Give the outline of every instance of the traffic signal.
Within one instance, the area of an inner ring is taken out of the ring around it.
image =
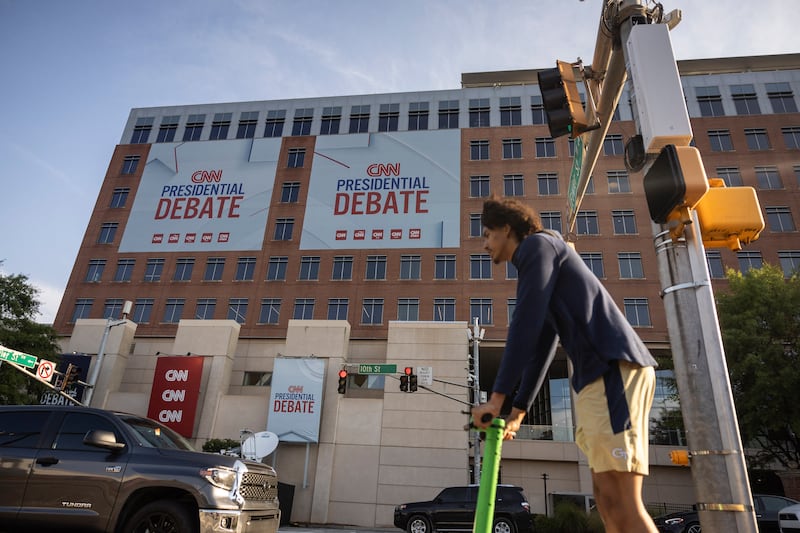
[[[571,63],[557,60],[557,68],[542,70],[537,73],[538,82],[542,96],[543,106],[546,113],[551,137],[556,138],[568,134],[573,139],[588,129],[588,123],[578,90],[576,77]]]
[[[347,378],[348,374],[347,370],[341,369],[338,374],[339,377],[338,382],[338,388],[337,390],[339,394],[345,394],[347,386]]]
[[[413,374],[409,375],[409,390],[410,392],[414,392],[418,390],[418,378],[416,374]]]
[[[689,466],[689,452],[686,450],[672,450],[669,452],[671,463],[681,466]]]
[[[401,375],[400,378],[400,391],[404,392],[408,392],[409,388],[409,376],[405,375]]]
[[[642,180],[651,218],[655,223],[664,224],[677,217],[681,217],[681,222],[689,223],[688,208],[693,208],[709,189],[708,181],[699,152],[695,147],[668,145],[664,146]]]
[[[724,181],[718,178],[713,178],[709,180],[711,187],[695,207],[698,217],[703,243],[705,247],[727,247],[735,251],[741,249],[742,243],[746,244],[758,238],[765,225],[757,195],[753,187],[725,187]]]
[[[68,366],[64,374],[60,389],[62,391],[67,389],[73,386],[76,382],[78,378],[79,371],[78,367],[72,364],[68,364]]]

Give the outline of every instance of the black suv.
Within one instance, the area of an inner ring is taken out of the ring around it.
[[[133,415],[84,407],[48,406],[0,406],[0,532],[69,530],[87,532],[137,533],[142,532],[205,533],[276,533],[280,519],[275,472],[270,466],[223,455],[195,452],[185,439],[169,428],[149,419]]]
[[[472,531],[478,490],[478,485],[465,486],[444,488],[432,501],[401,504],[395,507],[394,516],[394,525],[411,533],[431,533],[434,529],[438,531]],[[508,485],[498,485],[496,493],[495,516],[492,529],[493,533],[525,533],[533,530],[529,504],[522,488]]]

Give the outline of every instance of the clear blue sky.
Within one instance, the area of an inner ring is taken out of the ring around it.
[[[53,320],[111,156],[131,108],[188,104],[459,88],[461,72],[539,68],[553,66],[555,59],[592,61],[602,0],[140,0],[134,3],[103,0],[0,0],[0,204],[2,214],[0,234],[0,271],[5,274],[25,274],[40,291],[41,321]],[[685,59],[800,52],[796,0],[663,0],[664,10],[682,9],[684,21],[671,33],[676,58]]]

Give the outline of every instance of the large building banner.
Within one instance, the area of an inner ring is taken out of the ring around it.
[[[267,430],[277,435],[281,442],[318,442],[322,408],[323,380],[325,373],[325,360],[316,358],[282,358],[275,358],[272,381]]]
[[[119,252],[145,252],[261,250],[280,148],[280,139],[269,138],[203,142],[173,143],[160,143],[152,145],[120,245]]]
[[[437,130],[364,134],[319,136],[316,140],[307,204],[299,249],[443,248],[459,246],[460,164],[460,130]]]
[[[147,417],[158,421],[169,427],[185,437],[192,438],[201,384],[204,358],[200,356],[159,356],[157,360],[153,384],[148,409]]]

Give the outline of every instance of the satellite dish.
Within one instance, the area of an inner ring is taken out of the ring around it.
[[[265,457],[271,454],[277,447],[279,442],[279,438],[275,433],[265,431],[255,433],[247,438],[242,444],[241,450],[243,458],[259,462]]]

